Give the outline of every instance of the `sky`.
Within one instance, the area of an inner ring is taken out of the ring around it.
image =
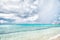
[[[0,0],[0,21],[1,25],[3,23],[11,23],[15,24],[13,23],[19,24],[24,23],[22,24],[26,23],[30,23],[41,24],[58,24],[56,23],[60,21],[57,21],[57,16],[59,20],[58,14],[59,16],[60,11],[59,13],[60,8],[59,1],[57,0]]]

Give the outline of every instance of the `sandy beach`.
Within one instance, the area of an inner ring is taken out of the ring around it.
[[[42,30],[38,30],[32,31],[20,32],[7,34],[0,35],[0,40],[49,40],[55,36],[56,35],[60,34],[60,27],[52,27],[54,28],[50,28]]]

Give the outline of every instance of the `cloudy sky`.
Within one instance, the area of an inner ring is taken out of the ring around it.
[[[19,23],[17,24],[24,23],[33,23],[46,24],[53,24],[57,23],[57,19],[59,12],[60,8],[59,10],[59,1],[57,0],[0,0],[0,23]]]

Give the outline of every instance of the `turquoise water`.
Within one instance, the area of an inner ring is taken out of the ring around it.
[[[23,32],[28,31],[32,31],[37,30],[41,30],[53,27],[59,27],[60,25],[54,24],[56,25],[50,24],[18,24],[14,25],[0,25],[0,34],[13,33],[17,32],[21,32],[25,31]]]

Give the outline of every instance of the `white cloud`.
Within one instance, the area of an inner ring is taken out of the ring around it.
[[[31,3],[30,0],[26,0],[21,3],[19,3],[19,0],[18,1],[16,0],[10,0],[10,2],[7,0],[0,0],[2,7],[1,8],[5,9],[2,11],[7,10],[6,13],[0,13],[0,17],[6,18],[15,19],[16,21],[14,22],[18,23],[19,21],[19,23],[23,22],[32,21],[30,22],[37,20],[39,18],[41,24],[42,23],[50,23],[52,20],[53,22],[53,20],[57,14],[57,5],[55,4],[57,4],[56,0],[36,0],[34,3],[30,4]],[[17,16],[17,15],[21,16],[22,15],[26,15],[27,16],[25,13],[25,12],[29,12],[28,15],[31,15],[31,13],[32,11],[37,9],[38,7],[39,11],[40,12],[36,13],[38,15],[35,16],[35,13],[32,13],[34,16],[29,17],[31,16],[26,17],[28,18],[22,18]],[[18,13],[10,13],[14,11]],[[5,4],[6,5],[2,5],[2,4],[3,4],[4,4],[5,1]],[[20,1],[21,1],[22,0],[20,0]],[[17,2],[16,3],[16,1],[17,1]],[[11,2],[12,2],[12,3],[11,4]],[[39,17],[38,16],[39,14]]]

